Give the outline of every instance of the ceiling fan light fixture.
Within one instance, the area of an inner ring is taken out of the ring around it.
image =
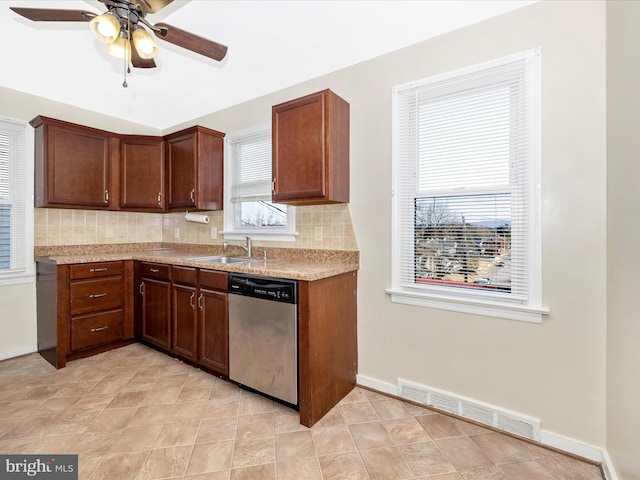
[[[96,38],[102,42],[107,44],[111,44],[119,38],[120,30],[120,23],[117,17],[109,12],[103,13],[105,14],[98,15],[91,19],[90,24],[89,22],[90,29]]]
[[[131,45],[128,39],[123,36],[119,36],[114,42],[110,43],[107,47],[107,53],[111,56],[121,59],[124,59],[128,62],[131,58]]]
[[[155,57],[159,54],[159,50],[155,40],[143,27],[138,25],[139,26],[134,27],[132,34],[132,40],[135,48],[139,56],[144,59],[151,59]]]

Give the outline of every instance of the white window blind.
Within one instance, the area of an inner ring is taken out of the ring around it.
[[[32,239],[27,237],[27,232],[32,231],[28,224],[30,217],[27,204],[28,200],[27,185],[29,181],[30,164],[28,142],[30,138],[28,134],[27,124],[13,120],[0,118],[0,282],[12,278],[32,274],[32,265],[28,264],[27,257],[31,258],[29,250],[33,244]]]
[[[272,158],[272,133],[269,124],[227,136],[227,156],[228,166],[226,178],[225,231],[225,235],[261,236],[264,241],[268,235],[279,236],[278,240],[289,240],[282,235],[292,236],[294,232],[292,209],[288,206],[271,202]]]
[[[267,130],[234,139],[229,142],[231,147],[232,188],[231,197],[231,202],[258,201],[271,201],[271,131]]]
[[[452,74],[398,87],[394,91],[395,130],[394,183],[394,289],[421,293],[445,298],[460,298],[519,305],[539,304],[539,208],[537,202],[537,171],[539,90],[537,75],[539,52],[527,53]]]

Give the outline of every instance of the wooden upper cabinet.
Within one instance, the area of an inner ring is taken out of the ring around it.
[[[118,167],[117,162],[119,153],[110,133],[101,130],[40,116],[30,122],[35,131],[35,207],[80,207],[89,209],[117,207],[117,179],[115,175],[115,189],[111,185]]]
[[[171,210],[223,210],[223,165],[224,133],[197,126],[162,137],[158,136],[122,135],[38,115],[30,122],[35,130],[35,207],[46,207],[146,211],[161,212]]]
[[[149,136],[124,136],[121,141],[120,168],[121,177],[120,182],[121,195],[120,206],[125,209],[147,211],[163,211],[166,203],[164,191],[165,181],[164,150],[164,142],[161,137]]]
[[[280,203],[299,205],[345,203],[349,202],[349,104],[330,90],[326,90],[277,105],[272,108],[272,166],[273,184],[272,201]]]
[[[223,210],[223,164],[224,134],[201,126],[197,126],[164,136],[166,157],[168,206],[168,210],[183,210],[187,209],[206,210]]]

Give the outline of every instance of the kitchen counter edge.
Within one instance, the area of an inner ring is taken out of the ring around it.
[[[190,259],[195,256],[228,254],[210,248],[203,252],[203,246],[182,247],[153,246],[148,249],[141,249],[136,245],[131,245],[131,249],[121,248],[97,246],[59,247],[35,247],[34,252],[35,260],[59,265],[104,262],[110,261],[131,260],[174,265],[221,271],[229,273],[242,273],[297,280],[310,281],[318,280],[358,270],[359,266],[359,255],[357,251],[314,250],[302,249],[267,249],[267,260],[257,259],[244,263],[222,264]]]

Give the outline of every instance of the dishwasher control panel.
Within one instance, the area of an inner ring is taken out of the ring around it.
[[[297,281],[294,280],[265,277],[244,274],[240,275],[235,274],[228,277],[228,286],[229,294],[235,294],[248,296],[256,298],[261,298],[274,301],[295,304],[297,303]]]

